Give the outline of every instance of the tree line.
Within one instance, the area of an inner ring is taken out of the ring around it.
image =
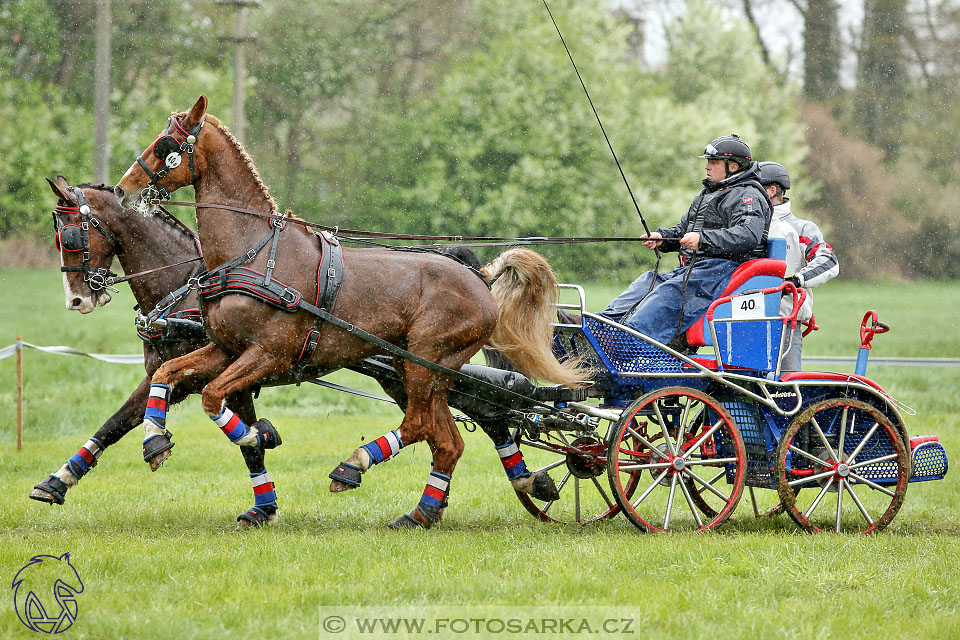
[[[542,2],[442,0],[328,0],[316,3],[270,0],[248,11],[246,26],[257,40],[247,47],[244,143],[279,203],[305,218],[341,227],[403,232],[494,236],[640,235],[639,218]],[[642,60],[636,16],[595,0],[554,0],[551,4],[650,227],[676,222],[700,186],[702,147],[716,136],[736,131],[750,142],[758,159],[776,160],[789,168],[797,185],[790,193],[797,213],[820,222],[841,260],[842,275],[956,277],[960,271],[960,225],[949,210],[957,185],[956,131],[960,130],[960,12],[947,1],[914,7],[903,0],[865,0],[862,30],[841,38],[835,0],[746,0],[735,4],[692,0],[682,17],[668,25],[664,66],[652,69]],[[62,173],[75,183],[92,179],[97,3],[78,0],[0,0],[0,110],[6,148],[0,151],[0,237],[48,234],[51,203],[43,178]],[[110,176],[114,183],[175,110],[187,109],[202,92],[209,96],[211,112],[231,124],[233,7],[209,0],[157,3],[146,0],[111,0]],[[544,251],[565,278],[623,280],[637,273],[652,257],[633,243],[552,247]],[[771,51],[769,31],[757,20],[764,2],[797,11],[803,22],[803,52],[803,79],[788,74],[790,60]],[[854,57],[853,83],[845,79],[842,61]]]

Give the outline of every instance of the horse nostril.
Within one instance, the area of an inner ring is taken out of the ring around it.
[[[74,297],[71,302],[71,306],[74,307],[78,307],[82,305],[83,301],[83,299],[79,297]]]
[[[117,198],[121,200],[124,198],[125,192],[119,185],[118,185],[114,187],[114,192]]]

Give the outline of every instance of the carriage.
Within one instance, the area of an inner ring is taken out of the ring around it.
[[[856,373],[780,372],[782,332],[803,330],[795,316],[805,293],[784,280],[783,239],[770,240],[767,259],[750,260],[736,270],[725,292],[684,336],[691,348],[707,347],[709,354],[685,354],[604,317],[588,312],[582,287],[562,284],[576,302],[563,303],[554,341],[557,354],[589,360],[597,374],[592,385],[576,399],[554,403],[557,411],[577,416],[568,422],[551,419],[551,412],[532,411],[516,422],[516,439],[523,450],[538,450],[543,470],[559,470],[561,500],[539,502],[524,494],[517,494],[529,512],[544,520],[583,523],[611,517],[620,512],[643,531],[707,530],[721,525],[734,511],[746,486],[756,516],[760,514],[754,489],[776,490],[778,502],[768,513],[786,512],[806,531],[879,531],[893,519],[904,499],[908,483],[942,479],[947,471],[947,454],[935,435],[909,437],[901,413],[912,411],[864,375],[872,336],[889,329],[869,311],[861,324],[861,346]],[[779,316],[781,296],[794,295],[793,315]]]

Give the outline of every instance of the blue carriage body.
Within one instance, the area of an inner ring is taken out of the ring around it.
[[[713,394],[734,420],[743,439],[747,455],[746,486],[774,488],[774,455],[777,445],[792,419],[822,400],[845,398],[863,401],[879,410],[898,428],[913,454],[911,482],[942,479],[949,468],[945,449],[932,435],[910,439],[896,401],[877,383],[861,375],[820,372],[779,372],[782,331],[788,326],[779,315],[781,292],[757,293],[780,285],[784,271],[782,238],[768,245],[768,259],[747,262],[735,273],[725,294],[733,299],[717,306],[712,318],[705,317],[686,333],[689,345],[712,347],[712,357],[682,354],[609,319],[586,312],[583,290],[575,285],[561,285],[579,291],[580,304],[563,306],[580,309],[581,324],[555,324],[555,349],[559,356],[573,355],[592,365],[596,371],[594,393],[603,399],[604,407],[622,409],[644,394],[666,387],[681,386]],[[897,462],[887,461],[859,469],[860,475],[881,486],[897,483]],[[762,295],[762,313],[741,321],[734,317],[733,306],[746,297],[756,300]],[[853,454],[866,432],[852,428],[845,434],[844,453]],[[809,466],[798,456],[787,453],[786,468]],[[826,435],[835,434],[836,418],[822,425]],[[892,438],[878,448],[895,449]],[[871,445],[875,456],[888,454]]]

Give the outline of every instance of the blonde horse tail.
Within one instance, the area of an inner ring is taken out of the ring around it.
[[[557,361],[552,351],[553,335],[551,324],[558,290],[555,275],[548,262],[539,254],[528,249],[514,248],[503,253],[481,270],[492,284],[491,291],[499,306],[499,320],[488,345],[498,350],[526,376],[536,380],[545,381],[570,387],[583,386],[590,378],[590,370],[576,360]]]

